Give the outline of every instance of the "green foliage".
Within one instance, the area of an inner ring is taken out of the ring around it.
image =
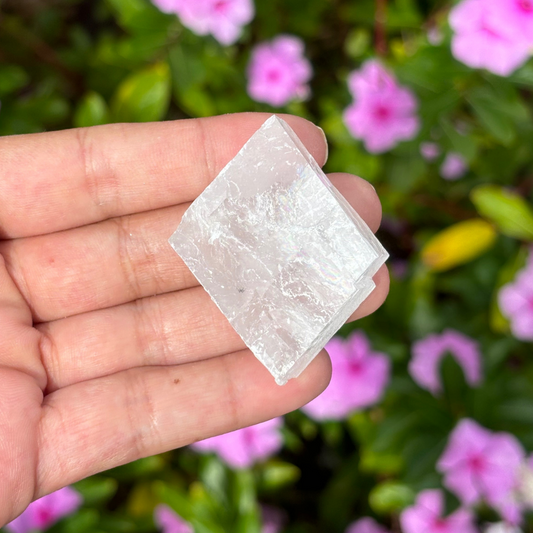
[[[414,494],[412,490],[404,484],[392,481],[386,481],[375,486],[370,493],[369,498],[369,502],[372,509],[378,514],[386,514],[396,512],[406,507],[414,502]]]
[[[529,451],[533,450],[533,365],[531,346],[514,339],[498,305],[498,291],[524,267],[533,235],[533,65],[531,61],[507,79],[470,69],[453,59],[446,16],[452,2],[432,0],[388,0],[382,28],[377,27],[375,0],[255,0],[257,16],[237,44],[224,48],[210,36],[199,37],[182,25],[176,16],[162,13],[148,0],[39,0],[8,2],[0,8],[0,135],[20,134],[121,122],[142,122],[207,116],[224,113],[257,111],[298,113],[323,127],[329,140],[328,171],[345,171],[362,176],[374,185],[383,203],[384,223],[379,235],[391,254],[392,285],[389,298],[377,313],[342,329],[342,336],[362,327],[375,349],[389,354],[393,366],[391,383],[379,404],[338,422],[317,423],[298,411],[286,416],[283,451],[276,457],[245,471],[232,471],[215,456],[199,456],[187,448],[139,461],[74,484],[86,502],[81,510],[49,529],[53,533],[156,532],[152,517],[155,506],[164,502],[194,526],[195,533],[260,533],[261,502],[283,508],[287,515],[286,533],[342,533],[350,521],[365,515],[374,516],[397,532],[398,513],[413,502],[418,490],[442,486],[435,465],[456,422],[463,417],[472,417],[491,430],[512,431]],[[421,129],[417,138],[381,155],[371,154],[347,132],[342,113],[352,100],[346,85],[347,76],[376,53],[377,28],[383,35],[385,52],[382,60],[418,97]],[[246,91],[246,69],[253,45],[282,33],[295,34],[303,39],[314,70],[311,99],[278,109],[252,101]],[[467,386],[461,369],[450,356],[440,365],[443,393],[435,396],[415,385],[407,370],[413,341],[452,327],[478,340],[483,354],[484,382],[476,389]],[[447,152],[459,152],[469,164],[469,174],[457,182],[443,181],[438,170]],[[436,142],[443,153],[432,163],[421,158],[420,142]],[[426,29],[433,28],[442,34],[442,43],[430,45]],[[431,246],[439,253],[441,269],[426,259]],[[469,224],[480,216],[484,234],[476,233]],[[533,521],[528,516],[523,531],[533,531]]]
[[[95,92],[90,92],[81,100],[76,110],[73,120],[76,127],[86,127],[100,125],[109,122],[109,111],[106,103],[102,96]]]
[[[533,240],[533,210],[523,197],[513,192],[494,185],[485,185],[474,189],[471,194],[471,198],[479,213],[493,222],[503,234],[512,237],[529,241]]]
[[[160,120],[167,114],[170,96],[170,71],[167,63],[158,63],[150,67],[134,73],[125,79],[118,87],[112,100],[111,111],[113,122],[144,122]]]

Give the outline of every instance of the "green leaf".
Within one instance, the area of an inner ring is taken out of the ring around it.
[[[386,514],[399,511],[412,503],[415,495],[413,490],[408,486],[396,481],[385,481],[375,486],[369,496],[369,502],[372,509],[379,514]]]
[[[170,72],[167,63],[162,62],[135,73],[122,82],[115,93],[112,104],[112,118],[114,122],[145,122],[161,120],[165,115],[168,109],[170,98]]]
[[[228,470],[216,456],[207,456],[202,459],[199,475],[200,475],[200,479],[208,492],[223,505],[227,505],[228,477]]]
[[[77,106],[74,116],[74,123],[75,127],[86,127],[105,124],[109,121],[109,111],[105,101],[101,95],[93,91],[86,94]]]
[[[361,454],[360,471],[371,474],[390,475],[397,474],[401,471],[404,465],[403,459],[399,454],[383,452],[378,452],[369,447],[362,447]]]
[[[509,81],[518,85],[523,86],[529,88],[533,87],[533,67],[530,63],[526,63],[526,64],[514,73],[508,78]]]
[[[533,400],[529,398],[517,398],[515,399],[511,399],[506,401],[500,405],[495,406],[495,409],[500,417],[507,422],[515,422],[529,425],[533,424]]]
[[[347,55],[353,59],[357,59],[363,56],[368,50],[371,43],[371,36],[369,31],[365,28],[357,27],[350,32],[346,38],[344,48]]]
[[[62,528],[59,530],[63,533],[94,533],[99,520],[99,513],[94,509],[86,509],[82,508],[72,515],[64,519],[61,524],[56,526]]]
[[[137,479],[138,477],[156,473],[164,469],[166,465],[165,459],[163,455],[157,455],[144,458],[138,460],[115,468],[107,472],[120,481]]]
[[[301,473],[299,468],[293,464],[280,461],[269,461],[264,466],[262,470],[261,483],[261,487],[265,490],[278,490],[281,488],[294,483],[300,478]]]
[[[515,130],[513,122],[505,112],[501,105],[486,88],[479,88],[469,95],[468,100],[479,120],[495,138],[505,145],[510,145],[515,138]]]
[[[474,189],[471,194],[471,199],[479,213],[493,222],[497,227],[501,233],[508,236],[529,241],[533,240],[533,210],[524,199],[518,194],[511,191],[495,185],[484,185]]]
[[[443,130],[447,136],[454,150],[465,157],[466,160],[470,162],[475,158],[477,150],[477,146],[475,141],[472,136],[460,134],[450,121],[446,119],[441,119],[440,123]]]
[[[243,469],[243,470],[235,470],[235,482],[234,486],[233,499],[235,506],[239,511],[239,513],[243,513],[248,512],[256,507],[256,492],[254,476],[250,470]]]
[[[187,493],[169,485],[167,483],[160,481],[156,481],[153,486],[154,492],[160,499],[164,503],[171,507],[173,509],[185,520],[190,521],[194,518],[194,508]]]
[[[21,67],[14,65],[0,65],[0,97],[18,90],[25,86],[29,80],[29,76]]]
[[[203,84],[206,79],[208,72],[204,61],[202,61],[203,49],[198,42],[190,43],[184,41],[172,47],[169,53],[169,64],[171,69],[173,84],[176,91],[182,93],[192,88]]]
[[[113,497],[117,490],[118,486],[117,480],[107,477],[94,476],[75,483],[74,487],[82,496],[85,505],[90,506],[96,505]]]
[[[355,453],[348,457],[344,457],[342,463],[342,467],[337,469],[333,474],[329,480],[326,487],[321,491],[318,510],[320,520],[325,527],[319,531],[341,531],[341,527],[346,525],[358,501],[362,500],[365,489],[364,490],[363,480],[358,471],[359,461],[358,453]]]
[[[460,413],[464,411],[463,405],[465,396],[468,391],[468,387],[463,370],[451,353],[447,353],[443,359],[440,366],[440,371],[444,397],[448,410],[453,413]]]
[[[108,4],[114,12],[120,25],[125,29],[136,33],[151,32],[160,30],[165,28],[173,18],[172,16],[165,14],[160,11],[148,0],[107,0]]]

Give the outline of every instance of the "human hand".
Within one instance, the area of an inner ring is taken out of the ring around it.
[[[261,114],[242,114],[211,118],[148,124],[122,124],[0,139],[0,319],[0,527],[14,518],[32,501],[73,482],[109,468],[281,415],[307,403],[326,387],[331,373],[328,355],[323,350],[300,377],[281,387],[254,357],[167,242],[187,207],[267,118]],[[372,186],[357,177],[336,173],[329,178],[375,231],[379,225],[382,210]],[[323,134],[311,123],[296,117],[284,117],[320,164],[327,157]],[[388,292],[388,274],[383,267],[375,277],[377,288],[351,319],[359,318],[377,309]]]

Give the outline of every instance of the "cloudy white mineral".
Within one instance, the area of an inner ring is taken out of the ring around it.
[[[178,228],[169,241],[257,358],[266,366],[280,385],[299,375],[375,287],[372,277],[389,256],[361,218],[334,187],[287,123],[272,115],[186,211]]]

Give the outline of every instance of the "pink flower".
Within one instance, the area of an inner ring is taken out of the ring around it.
[[[390,269],[391,273],[396,279],[401,280],[405,279],[407,277],[409,269],[409,264],[407,260],[399,259],[395,259],[390,261]]]
[[[332,419],[340,420],[345,418],[354,411],[376,403],[381,397],[389,380],[390,368],[389,360],[385,354],[373,352],[367,338],[363,332],[357,330],[346,340],[336,337],[325,346],[332,360],[332,376],[330,384],[323,393],[302,408],[309,416],[317,420]]]
[[[429,43],[434,46],[439,46],[444,40],[444,36],[440,28],[434,26],[434,27],[430,28],[427,33],[427,38]]]
[[[199,452],[215,452],[230,466],[238,469],[252,466],[255,462],[265,460],[283,447],[283,439],[280,431],[282,424],[282,418],[276,418],[259,424],[197,442],[191,446]]]
[[[193,527],[167,505],[158,505],[154,511],[154,522],[158,529],[162,531],[162,533],[194,533]]]
[[[444,510],[444,499],[442,491],[438,490],[425,490],[420,493],[417,498],[414,505],[404,510],[400,517],[400,522],[402,527],[403,533],[479,533],[474,524],[474,519],[473,515],[469,510],[463,509],[459,509],[447,517],[442,517]]]
[[[416,98],[410,90],[399,85],[395,79],[378,61],[370,60],[364,64],[360,70],[352,73],[348,80],[348,86],[355,100],[344,112],[344,120],[350,132],[355,138],[363,140],[368,151],[374,153],[379,153],[387,151],[397,145],[399,141],[413,139],[419,130],[419,120],[416,113],[418,105]]]
[[[499,16],[501,23],[510,29],[521,34],[521,36],[527,40],[529,44],[533,43],[533,0],[494,0],[494,10],[497,16]]]
[[[158,529],[164,533],[194,533],[194,530],[191,524],[182,519],[178,514],[166,505],[162,504],[156,507],[154,511],[154,522]]]
[[[441,334],[432,334],[414,343],[412,350],[412,358],[409,364],[409,371],[414,380],[423,388],[431,391],[434,395],[441,391],[442,386],[439,374],[439,369],[442,358],[449,352],[462,368],[467,382],[472,386],[477,386],[482,380],[481,363],[481,355],[478,343],[474,340],[454,330],[449,329]]]
[[[221,44],[228,45],[234,43],[240,36],[242,32],[242,27],[251,22],[255,14],[253,0],[152,0],[161,11],[178,14],[183,25],[200,35],[212,34]]]
[[[261,533],[280,533],[282,530],[286,521],[286,516],[284,512],[278,508],[268,505],[261,505],[262,528]]]
[[[510,321],[511,331],[516,338],[527,341],[533,341],[533,262],[530,260],[527,266],[517,274],[515,280],[505,285],[500,291],[498,296],[500,308],[502,312]]]
[[[420,152],[423,158],[428,161],[433,161],[441,154],[440,147],[436,143],[430,142],[425,142],[420,145]]]
[[[463,0],[450,12],[450,24],[455,34],[452,41],[452,53],[460,61],[473,68],[484,68],[502,76],[508,76],[528,59],[533,41],[533,5],[530,0]]]
[[[369,517],[364,517],[349,525],[345,533],[389,533],[387,529],[380,525],[373,519]]]
[[[82,503],[82,498],[80,494],[71,487],[66,487],[32,502],[28,507],[21,515],[6,526],[7,530],[13,533],[25,533],[37,531],[43,531],[49,528],[61,519],[76,512]]]
[[[440,173],[443,178],[451,181],[456,180],[464,176],[468,169],[466,162],[463,157],[459,154],[454,152],[449,152],[446,157],[440,168]]]
[[[515,524],[520,520],[520,507],[516,502],[515,495],[520,483],[520,475],[525,455],[523,448],[513,435],[506,433],[494,433],[482,427],[472,420],[462,419],[451,434],[446,448],[438,463],[438,468],[444,475],[444,485],[458,496],[464,505],[472,505],[483,499],[500,512],[508,522]]]
[[[179,8],[184,0],[152,0],[153,4],[161,11],[167,13],[178,13]]]
[[[282,106],[295,99],[306,99],[310,93],[308,83],[312,76],[312,68],[310,63],[304,56],[304,44],[302,40],[296,37],[287,35],[280,35],[270,42],[262,43],[256,46],[252,52],[251,58],[248,68],[248,93],[255,101],[268,103],[276,107]]]
[[[369,94],[376,91],[384,91],[396,88],[396,81],[393,75],[383,67],[379,61],[375,60],[368,60],[362,65],[360,69],[351,73],[348,78],[348,87],[354,99],[363,98]]]

